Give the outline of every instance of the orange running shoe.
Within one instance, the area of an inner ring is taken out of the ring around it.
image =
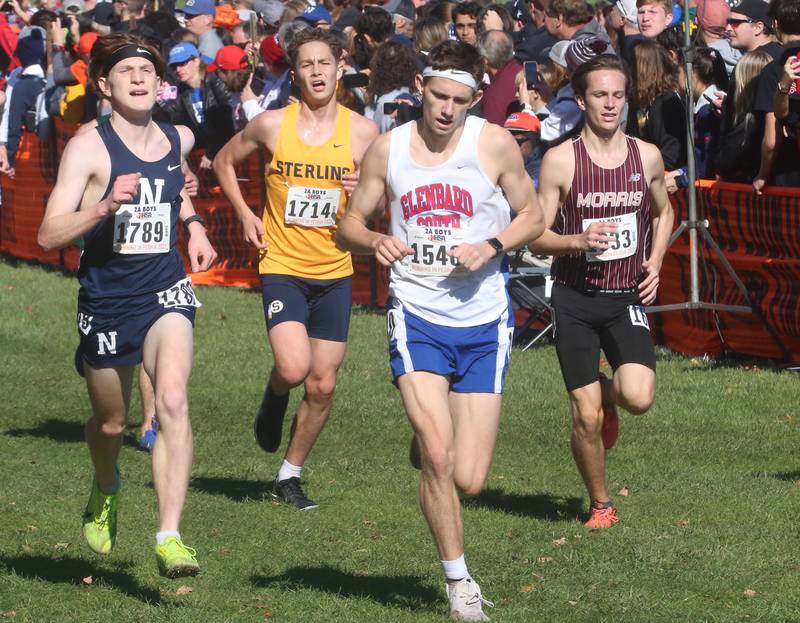
[[[618,522],[619,520],[616,510],[613,506],[609,506],[601,508],[593,506],[589,509],[591,514],[588,520],[584,523],[584,527],[593,530],[609,528]]]
[[[619,436],[619,417],[617,407],[613,403],[607,406],[603,406],[603,422],[601,430],[601,434],[603,445],[606,450],[613,448]],[[606,375],[601,372],[599,375],[601,385],[607,379]]]

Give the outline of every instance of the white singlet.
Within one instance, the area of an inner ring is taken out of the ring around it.
[[[413,120],[391,131],[387,184],[391,212],[390,233],[405,241],[415,250],[415,254],[393,264],[391,268],[389,294],[397,299],[413,314],[440,325],[464,327],[483,324],[497,319],[507,307],[506,279],[507,265],[502,254],[474,273],[459,266],[446,253],[462,242],[477,243],[497,236],[510,222],[511,209],[501,189],[490,181],[480,165],[478,150],[479,137],[486,121],[469,115],[453,157],[438,166],[422,166],[413,161],[410,154],[411,135],[415,128]]]

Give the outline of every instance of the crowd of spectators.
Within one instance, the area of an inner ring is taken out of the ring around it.
[[[26,130],[48,141],[56,116],[71,125],[104,119],[108,108],[87,77],[87,63],[98,36],[123,30],[138,34],[160,48],[169,67],[153,117],[191,128],[202,155],[199,167],[209,169],[215,154],[246,123],[265,110],[283,107],[296,96],[285,52],[295,34],[305,28],[332,29],[343,41],[345,72],[338,91],[341,102],[375,120],[382,133],[418,114],[417,76],[431,47],[449,37],[475,46],[486,61],[483,98],[470,112],[509,129],[518,140],[530,177],[538,185],[539,165],[545,150],[579,133],[584,114],[569,82],[578,65],[599,54],[615,54],[624,59],[631,73],[624,131],[658,146],[664,160],[670,192],[687,185],[687,156],[693,149],[698,177],[751,184],[756,193],[768,185],[799,186],[800,177],[800,0],[688,0],[691,46],[684,46],[684,7],[669,0],[595,0],[513,0],[505,4],[479,0],[327,0],[318,5],[309,0],[133,0],[0,0],[0,172],[13,177],[20,140]]]

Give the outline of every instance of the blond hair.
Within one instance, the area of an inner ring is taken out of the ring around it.
[[[733,96],[734,110],[734,124],[738,123],[751,109],[754,101],[758,84],[758,78],[765,66],[771,62],[772,58],[769,54],[763,51],[756,50],[744,54],[736,65],[734,73],[734,92]]]

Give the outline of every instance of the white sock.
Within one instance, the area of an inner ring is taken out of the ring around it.
[[[280,482],[293,477],[299,478],[300,477],[303,466],[299,466],[295,465],[284,459],[282,463],[276,479]]]
[[[176,531],[172,531],[166,530],[168,531],[161,531],[156,534],[157,545],[163,544],[167,538],[172,537],[176,537],[174,538],[180,539],[180,533]]]
[[[443,560],[441,561],[444,571],[445,577],[448,582],[455,582],[463,579],[468,576],[468,572],[464,554],[453,560]]]

